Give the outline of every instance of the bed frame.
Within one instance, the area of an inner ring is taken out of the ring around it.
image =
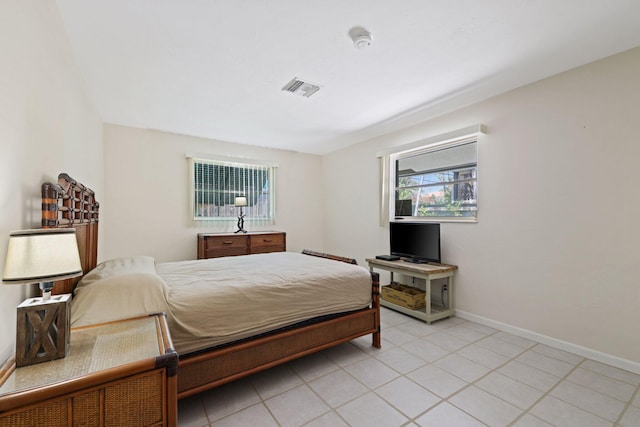
[[[186,397],[289,361],[348,341],[361,336],[372,334],[372,346],[381,348],[380,329],[380,297],[379,274],[372,272],[372,302],[370,307],[334,316],[325,317],[288,328],[282,329],[247,340],[193,353],[179,355],[178,374],[178,399]],[[42,228],[75,228],[83,270],[85,274],[97,265],[99,206],[93,191],[63,173],[58,176],[58,184],[46,183],[42,185]],[[55,283],[53,294],[72,293],[79,278]],[[356,264],[354,259],[341,257],[305,250],[305,254]]]

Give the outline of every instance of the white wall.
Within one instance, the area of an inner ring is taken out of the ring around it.
[[[287,232],[287,251],[299,251],[305,248],[321,250],[323,246],[322,163],[319,156],[230,143],[162,132],[105,124],[104,137],[105,192],[99,199],[101,203],[101,225],[104,247],[100,259],[141,254],[154,256],[158,262],[196,259],[197,233],[221,231],[215,227],[194,227],[189,220],[189,175],[187,153],[199,153],[270,161],[277,164],[277,216],[275,225],[257,227],[249,222],[245,223],[246,230],[277,230]],[[234,219],[222,231],[232,231],[236,225]]]
[[[102,191],[102,124],[84,94],[56,5],[54,0],[0,1],[0,95],[0,218],[0,268],[4,268],[7,241],[10,230],[40,228],[41,184],[46,181],[56,182],[59,172],[66,172],[98,191]],[[30,292],[26,286],[0,286],[0,362],[14,353],[15,343],[16,307]]]
[[[456,308],[470,315],[502,323],[623,360],[637,367],[640,360],[640,281],[637,269],[640,264],[640,194],[637,174],[640,151],[637,128],[640,122],[640,47],[627,52],[541,81],[393,134],[377,138],[324,157],[325,207],[325,251],[357,256],[364,264],[364,258],[388,252],[388,229],[379,226],[379,175],[376,153],[383,149],[479,123],[487,125],[489,133],[479,143],[479,222],[475,224],[442,224],[443,262],[459,265],[455,290]]]

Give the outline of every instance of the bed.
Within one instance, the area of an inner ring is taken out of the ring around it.
[[[301,253],[277,253],[158,264],[150,257],[124,258],[105,263],[97,263],[99,206],[93,191],[65,174],[59,174],[58,184],[46,183],[42,185],[42,228],[75,228],[85,278],[77,289],[80,278],[55,283],[54,293],[75,293],[71,319],[78,325],[107,320],[91,302],[90,290],[94,288],[99,295],[105,281],[119,281],[112,289],[127,288],[127,301],[120,304],[141,307],[146,312],[167,311],[170,331],[179,355],[178,375],[178,399],[183,398],[355,338],[371,334],[373,347],[380,348],[379,274],[365,271],[367,294],[362,293],[362,268],[352,259],[306,250]],[[176,306],[189,306],[207,300],[203,295],[210,291],[206,281],[209,276],[226,277],[226,283],[236,282],[230,294],[214,294],[210,303],[191,310],[206,313],[212,326],[196,328],[200,320],[186,319],[176,312]],[[345,301],[342,290],[357,279],[350,274],[360,275],[359,291]],[[280,309],[267,324],[261,316],[252,319],[253,314],[267,310],[271,316],[276,306]],[[132,292],[131,284],[122,284],[119,273],[124,267],[127,276],[135,282],[136,290]],[[238,299],[245,311],[225,310],[230,301]],[[272,288],[280,288],[287,300],[277,303]],[[234,331],[211,332],[224,322],[234,327]],[[195,296],[183,287],[183,282],[190,282],[197,290]],[[331,296],[329,303],[317,304],[320,294]],[[102,298],[117,298],[121,292],[103,293]],[[331,273],[323,279],[313,272],[317,270]],[[268,277],[274,278],[278,286],[266,285]],[[294,264],[303,266],[303,275],[292,268]],[[292,314],[290,306],[299,305],[297,315]],[[163,303],[160,292],[169,298]],[[247,273],[243,276],[233,276],[240,271]],[[148,298],[149,292],[157,296]]]

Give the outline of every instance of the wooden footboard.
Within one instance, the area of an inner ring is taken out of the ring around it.
[[[216,349],[203,353],[181,357],[178,368],[178,399],[183,398],[292,360],[351,340],[364,335],[372,334],[372,345],[381,348],[380,335],[380,326],[379,277],[377,273],[372,273],[372,306],[368,308],[311,324]]]

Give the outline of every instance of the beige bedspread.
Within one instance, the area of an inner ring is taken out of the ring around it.
[[[341,262],[296,253],[282,252],[204,260],[149,264],[151,259],[116,261],[116,275],[99,274],[97,278],[88,274],[77,287],[72,310],[72,325],[77,326],[162,311],[166,311],[174,344],[179,355],[249,337],[316,317],[364,308],[371,303],[371,276],[365,268]],[[98,265],[97,272],[111,270]],[[125,272],[131,267],[131,275]]]
[[[364,308],[371,302],[371,276],[365,268],[340,262],[296,253],[285,252],[160,264],[156,266],[158,273],[169,286],[169,317],[170,329],[175,346],[180,354],[248,337],[319,316]]]

